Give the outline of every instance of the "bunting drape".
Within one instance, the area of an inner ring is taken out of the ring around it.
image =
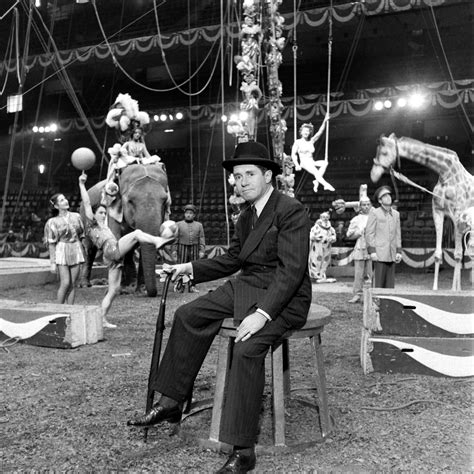
[[[379,100],[390,99],[394,101],[399,97],[408,95],[415,92],[423,95],[428,107],[441,107],[445,109],[453,109],[460,105],[474,102],[474,78],[454,81],[455,90],[450,82],[439,82],[428,84],[420,84],[404,85],[381,88],[371,88],[357,91],[357,98],[342,100],[344,94],[336,92],[331,94],[332,98],[330,109],[331,117],[334,118],[343,115],[362,117],[370,113],[379,114],[384,112],[374,111],[374,103]],[[326,94],[310,94],[296,97],[297,120],[302,121],[309,121],[317,117],[324,117],[326,110]],[[191,120],[209,120],[212,127],[217,124],[222,114],[222,104],[209,104],[207,105],[193,106],[187,109],[187,114]],[[66,132],[74,129],[83,130],[87,127],[81,119],[68,119],[58,122],[59,131]],[[289,122],[293,117],[293,97],[282,97],[281,99],[285,107],[282,113],[282,118]],[[89,123],[94,129],[99,129],[105,126],[105,116],[89,118]],[[237,102],[225,103],[225,113],[229,116],[240,108],[240,104]],[[264,106],[257,113],[257,123],[263,123],[266,119]],[[178,111],[182,112],[183,108],[166,110],[174,115]],[[149,110],[151,116],[161,110]]]
[[[138,52],[143,53],[151,51],[155,49],[159,52],[160,44],[164,50],[179,46],[189,46],[199,41],[214,42],[219,39],[222,32],[220,25],[213,25],[177,32],[170,35],[161,35],[161,42],[157,35],[136,38],[110,43],[111,48],[104,44],[79,48],[72,50],[60,51],[58,57],[51,53],[31,56],[26,60],[26,67],[30,69],[36,67],[48,67],[55,59],[61,67],[65,67],[72,62],[85,62],[92,59],[105,60],[112,60],[112,54],[116,57],[121,57]],[[448,0],[368,0],[364,2],[351,2],[346,4],[334,6],[333,22],[347,23],[357,16],[363,15],[369,16],[401,12],[430,6],[437,7],[448,3]],[[322,7],[296,13],[296,17],[292,13],[284,14],[285,21],[281,28],[285,30],[292,30],[295,25],[306,25],[312,27],[318,27],[326,23],[329,17],[329,7]],[[224,28],[226,38],[238,39],[240,32],[240,27],[234,22]],[[13,72],[17,70],[16,59],[0,62],[0,74]],[[449,0],[449,4],[465,2],[465,0]]]

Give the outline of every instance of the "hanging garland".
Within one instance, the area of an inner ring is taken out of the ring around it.
[[[267,70],[267,81],[269,96],[266,106],[266,111],[270,121],[269,129],[272,140],[274,158],[281,164],[282,174],[277,176],[277,181],[282,192],[294,197],[294,183],[293,164],[291,158],[284,154],[285,135],[287,128],[286,121],[282,118],[283,106],[281,99],[282,91],[282,84],[279,79],[278,70],[282,62],[282,51],[285,45],[285,39],[283,36],[283,29],[284,17],[278,12],[278,8],[281,4],[283,0],[265,0],[264,33],[265,62]]]
[[[246,113],[236,116],[232,116],[228,123],[227,131],[236,137],[238,142],[246,142],[250,140],[255,140],[256,132],[256,119],[258,107],[258,103],[262,96],[262,93],[258,84],[259,78],[259,71],[260,51],[262,39],[261,12],[259,0],[243,0],[243,22],[240,34],[241,38],[241,55],[236,55],[234,59],[236,64],[236,68],[241,72],[242,80],[240,89],[243,95],[243,99],[240,105],[240,110]]]

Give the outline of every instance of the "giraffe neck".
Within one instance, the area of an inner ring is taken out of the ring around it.
[[[398,151],[400,156],[423,165],[435,171],[441,178],[446,177],[452,173],[460,164],[459,160],[456,153],[450,150],[432,145],[426,144],[410,138],[402,137],[397,141]]]

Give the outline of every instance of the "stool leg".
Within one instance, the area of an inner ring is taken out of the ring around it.
[[[290,370],[289,347],[289,343],[288,339],[284,339],[282,343],[282,347],[283,355],[282,359],[283,363],[283,372],[284,394],[285,397],[289,397],[291,392],[290,375]]]
[[[218,357],[216,373],[216,382],[213,406],[209,440],[217,442],[219,439],[220,428],[222,412],[224,401],[227,375],[230,358],[229,357],[233,343],[232,339],[225,337],[220,337],[218,352]]]
[[[318,335],[309,337],[311,344],[314,350],[315,358],[315,365],[316,371],[315,375],[319,402],[319,413],[322,436],[325,437],[331,432],[331,424],[329,414],[327,395],[325,371],[324,366],[324,358],[321,345],[321,337],[319,333]]]
[[[284,385],[283,362],[283,348],[281,344],[277,348],[272,351],[271,359],[272,363],[273,401],[273,414],[274,436],[274,442],[275,446],[285,446],[285,424],[284,401]]]

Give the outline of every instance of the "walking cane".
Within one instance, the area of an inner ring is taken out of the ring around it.
[[[150,369],[148,381],[146,405],[146,413],[150,410],[153,404],[154,396],[154,391],[152,387],[153,380],[155,379],[159,364],[163,334],[165,327],[165,319],[166,301],[169,285],[171,280],[172,274],[168,273],[165,279],[162,292],[158,316],[157,318],[154,342]],[[147,443],[148,427],[145,427],[144,434],[144,442]]]

